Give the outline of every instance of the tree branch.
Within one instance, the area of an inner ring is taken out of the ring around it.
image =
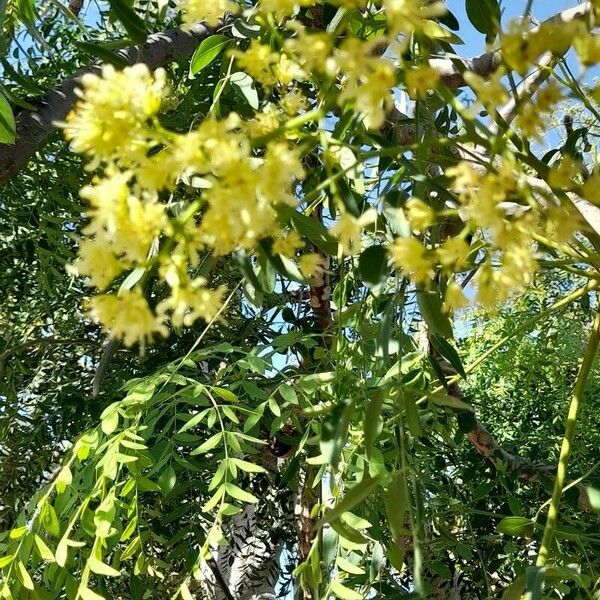
[[[44,95],[36,111],[21,110],[15,115],[17,140],[13,145],[0,144],[0,186],[6,184],[23,168],[34,154],[48,139],[55,129],[55,122],[64,120],[77,99],[75,91],[79,84],[81,76],[87,73],[99,73],[103,64],[97,62],[79,71],[73,76],[66,79],[55,88]],[[122,49],[116,53],[128,64],[145,63],[151,70],[175,61],[178,57],[189,58],[200,42],[211,34],[214,30],[202,24],[196,24],[188,31],[176,29],[150,35],[144,43]]]

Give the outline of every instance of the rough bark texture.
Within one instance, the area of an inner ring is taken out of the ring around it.
[[[15,114],[17,141],[14,145],[0,144],[0,185],[5,184],[21,170],[35,153],[48,139],[55,129],[55,122],[64,120],[77,99],[75,91],[79,84],[81,76],[87,73],[96,73],[101,70],[102,64],[97,62],[79,71],[73,76],[68,78],[40,99],[37,111],[21,110]],[[212,33],[212,29],[202,24],[196,24],[188,31],[177,29],[150,35],[144,43],[119,50],[117,53],[127,64],[146,63],[151,70],[170,63],[179,58],[189,58],[200,42]]]

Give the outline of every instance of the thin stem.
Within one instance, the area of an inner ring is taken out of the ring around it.
[[[567,417],[565,432],[562,442],[552,496],[541,544],[537,559],[536,566],[541,567],[545,565],[550,551],[558,516],[558,511],[567,471],[567,467],[572,448],[578,412],[582,403],[584,390],[592,368],[600,339],[600,312],[595,318],[571,400]]]

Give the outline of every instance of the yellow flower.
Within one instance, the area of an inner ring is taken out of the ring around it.
[[[294,116],[307,109],[308,105],[308,101],[305,95],[299,89],[293,89],[282,97],[278,104],[288,116]]]
[[[108,243],[103,240],[85,238],[79,243],[78,255],[73,265],[66,267],[68,271],[75,275],[88,277],[92,285],[101,290],[105,289],[113,280],[117,276],[123,271],[123,265],[116,257],[112,251]]]
[[[342,105],[349,100],[355,100],[357,110],[365,115],[365,126],[370,129],[378,129],[383,123],[387,112],[393,104],[391,89],[395,84],[395,75],[393,67],[389,61],[374,55],[374,49],[380,40],[376,39],[365,41],[355,38],[347,38],[336,51],[335,56],[328,61],[328,70],[330,75],[334,76],[338,73],[343,74],[342,91],[338,98],[338,103]]]
[[[561,20],[557,22],[549,22],[541,24],[539,37],[543,44],[545,49],[553,53],[559,57],[566,53],[574,38],[587,35],[587,31],[585,23],[579,19],[574,19],[567,22]]]
[[[293,192],[293,184],[306,176],[298,151],[285,142],[270,142],[267,147],[263,163],[259,172],[259,178],[256,194],[274,205],[279,204],[285,204],[296,207],[297,200]]]
[[[152,74],[144,63],[140,63],[117,72],[111,65],[103,65],[101,76],[89,73],[81,77],[82,87],[76,92],[80,100],[61,125],[73,151],[93,156],[97,162],[113,159],[125,164],[134,164],[144,159],[149,148],[156,143],[157,132],[151,133],[146,125],[149,118],[157,114],[166,91],[166,75],[164,70],[158,69]]]
[[[488,309],[495,309],[499,303],[503,300],[504,294],[502,294],[497,285],[495,275],[488,261],[486,261],[480,268],[476,276],[477,296],[477,301]]]
[[[231,112],[225,120],[219,120],[213,117],[204,119],[197,131],[202,142],[202,148],[209,161],[210,169],[216,176],[222,171],[230,169],[232,165],[244,160],[249,156],[250,150],[249,142],[246,137],[241,135],[238,131],[241,125],[241,120],[238,114]]]
[[[481,179],[481,173],[473,168],[469,163],[462,161],[456,165],[445,170],[445,175],[454,180],[454,186],[453,186],[458,193],[462,202],[466,202],[474,192],[474,189],[480,185]]]
[[[86,213],[92,218],[92,224],[85,230],[90,234],[107,234],[111,235],[115,233],[126,210],[127,202],[130,192],[128,184],[131,177],[131,172],[108,172],[105,178],[94,178],[91,185],[87,185],[81,188],[80,196],[89,203],[91,209]]]
[[[435,88],[439,81],[439,73],[433,68],[427,66],[410,69],[405,72],[405,82],[409,93],[412,97],[425,98],[429,90]]]
[[[316,253],[307,253],[298,258],[298,266],[302,275],[308,279],[321,275],[325,270],[323,258],[322,256]]]
[[[170,297],[158,304],[157,311],[159,315],[171,312],[171,321],[175,327],[190,326],[199,318],[209,323],[215,317],[222,306],[226,287],[222,286],[215,290],[205,287],[206,282],[202,277],[190,281],[180,282],[172,288]]]
[[[254,118],[244,123],[244,129],[251,138],[257,138],[272,132],[279,128],[281,124],[281,114],[273,104],[270,103],[259,112],[255,114]]]
[[[448,237],[436,251],[439,263],[444,267],[453,270],[462,267],[465,263],[470,252],[470,247],[464,239],[453,237]]]
[[[206,192],[209,206],[202,219],[200,226],[200,238],[207,246],[212,246],[217,254],[224,255],[238,248],[252,249],[260,238],[270,236],[277,229],[276,214],[268,200],[257,198],[256,192],[260,184],[260,172],[247,162],[243,162],[237,165],[230,165],[229,170],[222,173],[217,185]]]
[[[432,279],[435,274],[432,261],[426,248],[420,241],[413,237],[409,238],[402,238],[398,237],[393,244],[388,245],[388,251],[393,266],[401,271],[405,276],[410,278],[417,283],[427,283]]]
[[[95,185],[83,187],[80,194],[91,203],[93,209],[87,212],[92,221],[83,230],[85,234],[95,237],[110,245],[115,255],[124,255],[124,260],[134,262],[145,262],[152,242],[162,231],[166,223],[165,206],[152,198],[144,201],[129,193],[129,189],[125,183],[129,175],[123,173],[119,173],[98,181]]]
[[[376,217],[376,210],[370,209],[358,218],[357,218],[346,212],[342,213],[337,221],[330,230],[333,236],[338,237],[341,253],[345,255],[351,255],[360,252],[361,248],[361,233],[363,228],[374,221]]]
[[[435,217],[433,209],[419,198],[413,197],[407,201],[405,207],[407,219],[408,219],[411,229],[418,231],[423,231],[433,224]]]
[[[523,76],[527,71],[536,61],[544,49],[544,40],[543,31],[539,30],[536,34],[528,31],[528,25],[524,20],[521,22],[514,20],[509,23],[508,32],[500,37],[500,44],[502,56],[505,62],[513,69]]]
[[[478,99],[485,108],[490,112],[505,103],[508,99],[508,94],[504,86],[500,80],[504,73],[500,70],[485,79],[473,72],[466,72],[463,76],[468,85],[475,91]]]
[[[269,46],[262,43],[257,39],[253,39],[248,48],[244,51],[234,51],[234,55],[238,66],[254,79],[265,86],[270,87],[274,86],[277,82],[277,77],[274,70],[275,65],[279,63],[280,57],[277,53],[273,52]]]
[[[306,78],[306,74],[298,64],[298,63],[290,59],[286,54],[282,54],[279,59],[278,63],[275,67],[275,73],[278,81],[281,85],[286,86],[296,81],[300,81]]]
[[[596,173],[586,180],[581,189],[582,195],[588,200],[594,204],[600,207],[600,174]]]
[[[454,281],[450,281],[447,285],[443,307],[444,312],[449,312],[453,310],[457,310],[468,306],[469,302],[461,286]]]
[[[541,139],[540,129],[541,127],[541,118],[542,114],[534,104],[531,104],[524,107],[516,118],[515,123],[521,130],[526,137],[533,138],[537,140]]]
[[[209,25],[214,26],[218,25],[225,13],[227,12],[236,14],[240,10],[240,6],[235,2],[231,0],[183,0],[181,4],[184,26],[189,27],[198,22],[205,22]]]
[[[113,246],[117,254],[124,254],[126,258],[133,262],[143,263],[147,259],[151,244],[162,231],[166,224],[165,206],[157,202],[145,202],[134,196],[129,196],[127,203],[127,212],[119,222],[118,227],[112,239]]]
[[[290,21],[287,25],[288,28],[296,31],[296,36],[285,41],[285,49],[288,53],[292,54],[297,62],[307,73],[318,72],[322,72],[325,70],[327,61],[331,53],[333,46],[332,38],[327,33],[321,32],[308,33],[302,25],[296,21]]]
[[[589,66],[600,62],[600,39],[595,34],[588,34],[584,36],[579,36],[574,39],[573,45],[582,64],[586,66]]]
[[[147,342],[151,342],[154,334],[168,335],[168,331],[162,320],[156,317],[150,309],[146,300],[137,288],[119,295],[103,295],[92,298],[89,302],[89,309],[92,319],[102,325],[110,334],[112,338],[122,340],[127,347],[139,342],[142,346]]]
[[[303,6],[303,7],[316,5],[316,0],[259,0],[259,9],[264,13],[272,13],[279,21],[285,17],[292,15],[298,7]]]
[[[286,236],[275,240],[272,247],[273,254],[280,254],[288,258],[293,258],[295,255],[297,250],[301,248],[305,245],[298,235],[295,231],[290,231]]]
[[[562,243],[571,240],[575,231],[582,225],[578,214],[576,214],[569,210],[567,211],[564,206],[562,207],[549,210],[546,216],[545,223],[545,232],[547,237],[557,242]]]
[[[427,20],[433,19],[448,12],[443,3],[438,1],[430,2],[426,0],[383,0],[383,9],[387,19],[388,28],[392,37],[400,33],[410,33],[414,30],[423,28]]]
[[[580,165],[572,157],[567,155],[562,158],[558,165],[551,168],[548,178],[548,182],[552,187],[568,189],[573,186],[573,181],[580,171]]]
[[[537,269],[537,263],[534,257],[531,244],[526,238],[519,242],[518,240],[506,247],[502,256],[502,263],[497,275],[498,284],[506,290],[516,290],[520,289],[525,285],[531,282],[534,273]]]
[[[542,111],[547,112],[551,111],[554,105],[562,99],[562,94],[560,88],[555,84],[551,82],[538,91],[536,99],[538,108]]]

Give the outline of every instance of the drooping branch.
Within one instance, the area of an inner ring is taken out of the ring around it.
[[[38,109],[34,111],[22,110],[15,115],[17,140],[14,145],[0,144],[0,185],[6,184],[23,168],[34,154],[48,139],[55,129],[55,122],[64,120],[77,99],[75,91],[79,84],[81,76],[87,73],[98,73],[101,69],[101,63],[96,62],[66,79],[55,88],[47,93],[40,101]],[[128,64],[145,63],[151,70],[168,64],[180,58],[189,58],[200,42],[212,33],[212,29],[202,24],[198,24],[186,31],[175,29],[150,35],[144,43],[122,49],[116,53]]]

